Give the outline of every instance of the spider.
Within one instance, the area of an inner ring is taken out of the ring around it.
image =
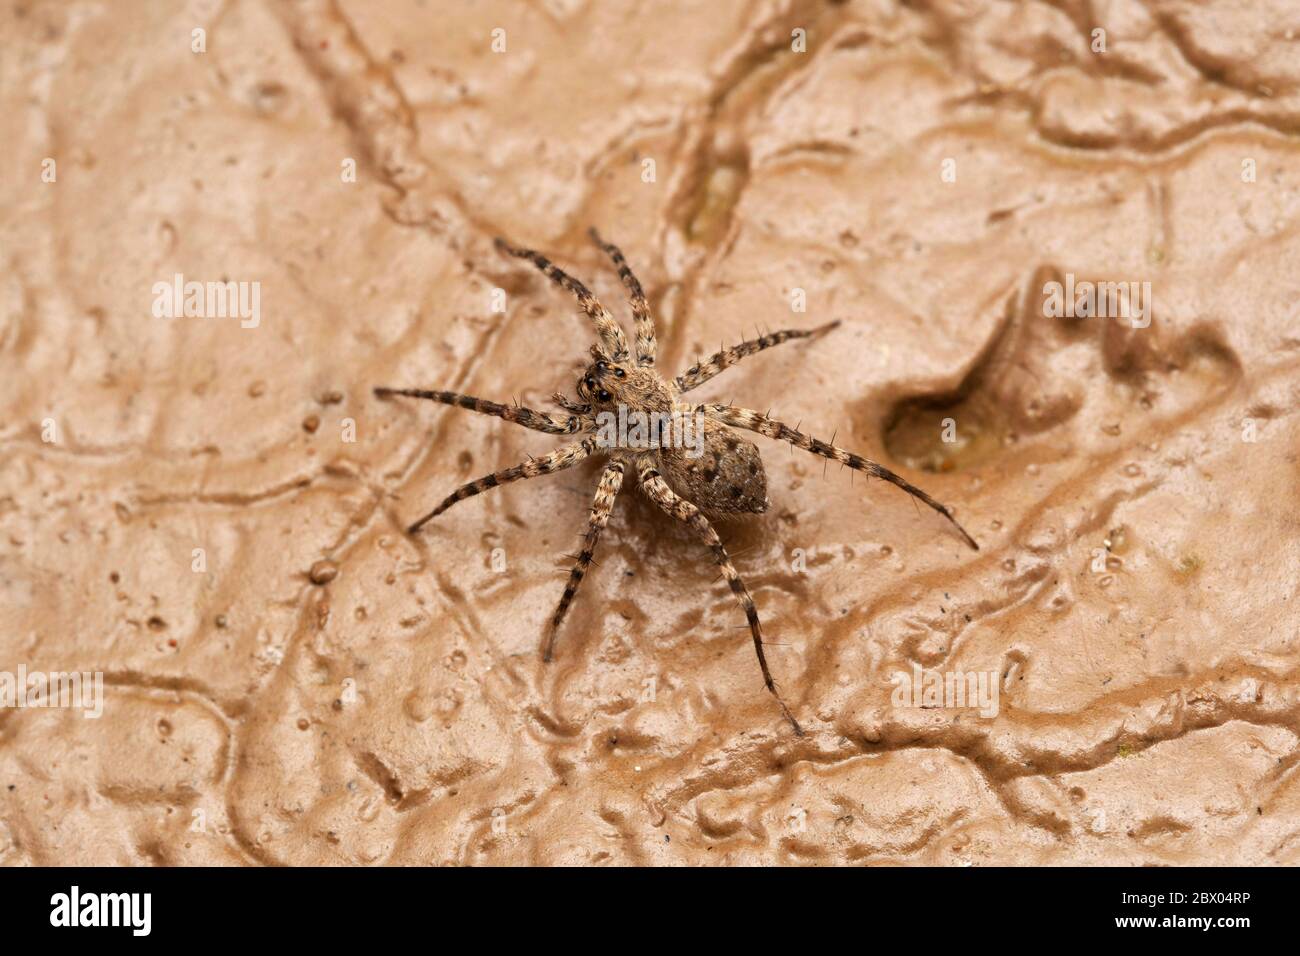
[[[721,350],[669,380],[656,371],[656,334],[646,295],[619,248],[603,239],[593,227],[589,236],[612,261],[629,296],[635,324],[635,357],[620,325],[584,284],[564,272],[536,251],[515,247],[499,237],[494,243],[501,252],[528,261],[573,296],[594,325],[598,342],[590,347],[592,362],[576,383],[577,401],[557,392],[552,399],[567,417],[447,391],[382,387],[374,388],[376,397],[403,396],[430,400],[493,416],[544,433],[577,437],[546,455],[490,474],[460,487],[407,529],[412,535],[456,503],[504,484],[563,471],[596,454],[608,459],[598,483],[583,542],[545,636],[542,659],[552,661],[558,631],[588,569],[625,477],[630,473],[643,493],[666,514],[688,526],[707,546],[745,614],[764,681],[797,737],[805,733],[778,692],[765,657],[763,632],[755,604],[710,519],[761,514],[769,507],[764,468],[757,446],[731,429],[755,432],[892,483],[945,516],[973,549],[979,545],[957,522],[949,508],[878,463],[806,434],[757,411],[728,404],[689,404],[681,397],[749,356],[791,340],[817,338],[841,324],[837,320],[815,328],[775,331]],[[657,416],[662,440],[668,415],[690,416],[702,425],[702,433],[690,448],[685,442],[602,441],[597,426],[620,412]]]

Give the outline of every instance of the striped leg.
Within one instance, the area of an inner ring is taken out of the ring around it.
[[[572,467],[582,461],[598,448],[595,437],[587,437],[579,441],[563,446],[540,458],[531,458],[522,464],[499,471],[464,485],[448,496],[432,511],[411,525],[407,531],[417,533],[422,526],[460,501],[501,485],[521,479],[526,479],[549,474]]]
[[[934,499],[924,491],[877,463],[800,432],[759,412],[729,405],[709,404],[696,407],[710,417],[730,425],[757,432],[771,438],[789,442],[802,449],[829,459],[835,460],[851,468],[892,483],[925,503],[948,519],[973,549],[979,550],[979,546],[956,520],[949,508]]]
[[[593,226],[589,231],[591,238],[614,262],[621,280],[629,294],[633,314],[636,324],[636,353],[638,366],[654,366],[657,346],[654,324],[642,286],[629,267],[620,249],[615,245],[605,241]]]
[[[803,736],[802,729],[789,710],[777,690],[765,658],[760,620],[753,600],[733,564],[721,540],[708,520],[695,505],[675,494],[654,467],[644,462],[639,468],[640,486],[652,500],[668,514],[690,526],[710,549],[724,576],[746,615],[766,687],[776,699],[784,717],[790,722],[797,736]]]
[[[584,404],[576,402],[570,399],[562,393],[557,392],[552,395],[552,401],[559,407],[569,412],[579,415],[590,415],[592,412],[592,407],[588,404]]]
[[[622,483],[625,466],[621,461],[612,461],[606,468],[598,485],[582,549],[571,572],[558,606],[553,616],[543,655],[544,661],[548,662],[552,660],[555,641],[562,622],[591,562],[599,536],[607,524]]]
[[[564,418],[536,411],[517,405],[505,405],[453,392],[400,388],[378,387],[373,390],[376,397],[385,398],[394,395],[426,399],[498,417],[531,429],[552,434],[573,434],[579,430],[580,423],[577,417],[572,416]]]
[[[679,392],[686,392],[697,387],[748,356],[791,340],[815,337],[836,328],[841,321],[835,320],[817,328],[784,330],[768,334],[755,339],[744,341],[733,347],[717,352],[706,360],[693,366],[676,378],[675,382]]]
[[[498,249],[512,256],[530,261],[545,275],[575,296],[584,312],[592,319],[605,351],[613,361],[622,361],[628,356],[628,347],[624,332],[612,316],[582,282],[572,277],[552,264],[546,257],[533,250],[514,247],[503,239],[497,238],[494,243]]]

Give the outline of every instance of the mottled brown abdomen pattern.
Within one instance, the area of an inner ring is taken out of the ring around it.
[[[672,489],[679,495],[693,502],[707,515],[718,516],[765,512],[768,506],[765,471],[757,446],[713,419],[705,419],[701,452],[697,457],[693,447],[661,448],[658,452],[659,470]]]

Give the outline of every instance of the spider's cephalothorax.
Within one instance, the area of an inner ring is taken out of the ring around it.
[[[594,360],[576,383],[577,401],[557,393],[555,403],[569,415],[561,416],[445,391],[376,387],[376,396],[403,395],[437,401],[495,416],[546,433],[575,436],[575,440],[542,457],[494,473],[462,486],[409,528],[412,533],[456,503],[502,484],[563,470],[597,454],[608,460],[598,485],[583,544],[550,625],[542,656],[550,662],[557,632],[592,560],[598,537],[606,525],[624,478],[630,474],[643,492],[666,513],[693,529],[710,551],[744,611],[767,689],[774,695],[785,718],[800,737],[802,729],[778,693],[766,661],[760,621],[755,604],[708,517],[762,513],[768,506],[765,472],[756,446],[731,428],[757,432],[895,484],[948,518],[973,549],[979,546],[953,518],[951,510],[880,464],[805,434],[757,411],[730,405],[688,403],[681,397],[747,356],[793,339],[816,337],[838,325],[838,321],[813,329],[777,331],[724,349],[668,381],[655,370],[656,334],[644,292],[617,247],[602,240],[593,228],[590,236],[613,261],[629,294],[636,327],[635,350],[631,351],[622,328],[589,290],[538,253],[496,240],[497,247],[510,255],[529,260],[547,276],[574,295],[595,326],[599,341],[590,349]]]
[[[657,374],[652,367],[634,365],[626,361],[619,362],[608,359],[600,350],[593,348],[595,359],[575,385],[580,400],[594,411],[616,411],[620,406],[645,411],[671,412],[673,407],[673,392],[670,385]]]

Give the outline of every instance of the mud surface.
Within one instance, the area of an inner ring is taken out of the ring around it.
[[[0,140],[9,145],[0,195],[0,670],[103,671],[103,718],[68,709],[0,710],[0,863],[1250,863],[1300,864],[1300,525],[1296,510],[1300,417],[1300,5],[1293,2],[868,2],[843,4],[406,2],[44,3],[0,2]],[[553,448],[560,440],[454,408],[372,398],[374,385],[440,387],[541,408],[584,364],[591,329],[564,293],[491,247],[495,234],[545,250],[629,318],[616,275],[584,235],[593,223],[622,246],[651,296],[665,370],[764,330],[844,321],[832,335],[755,355],[696,394],[754,407],[896,468],[956,509],[980,553],[898,491],[762,438],[772,510],[720,528],[766,622],[773,672],[809,736],[795,740],[763,688],[742,615],[703,547],[627,484],[549,667],[537,654],[600,474],[596,462],[463,501],[414,539],[402,529],[459,484]],[[260,282],[261,320],[153,316],[154,283],[186,280]],[[1045,316],[1044,284],[1149,281],[1150,321]],[[893,677],[993,673],[997,710],[897,703]]]

